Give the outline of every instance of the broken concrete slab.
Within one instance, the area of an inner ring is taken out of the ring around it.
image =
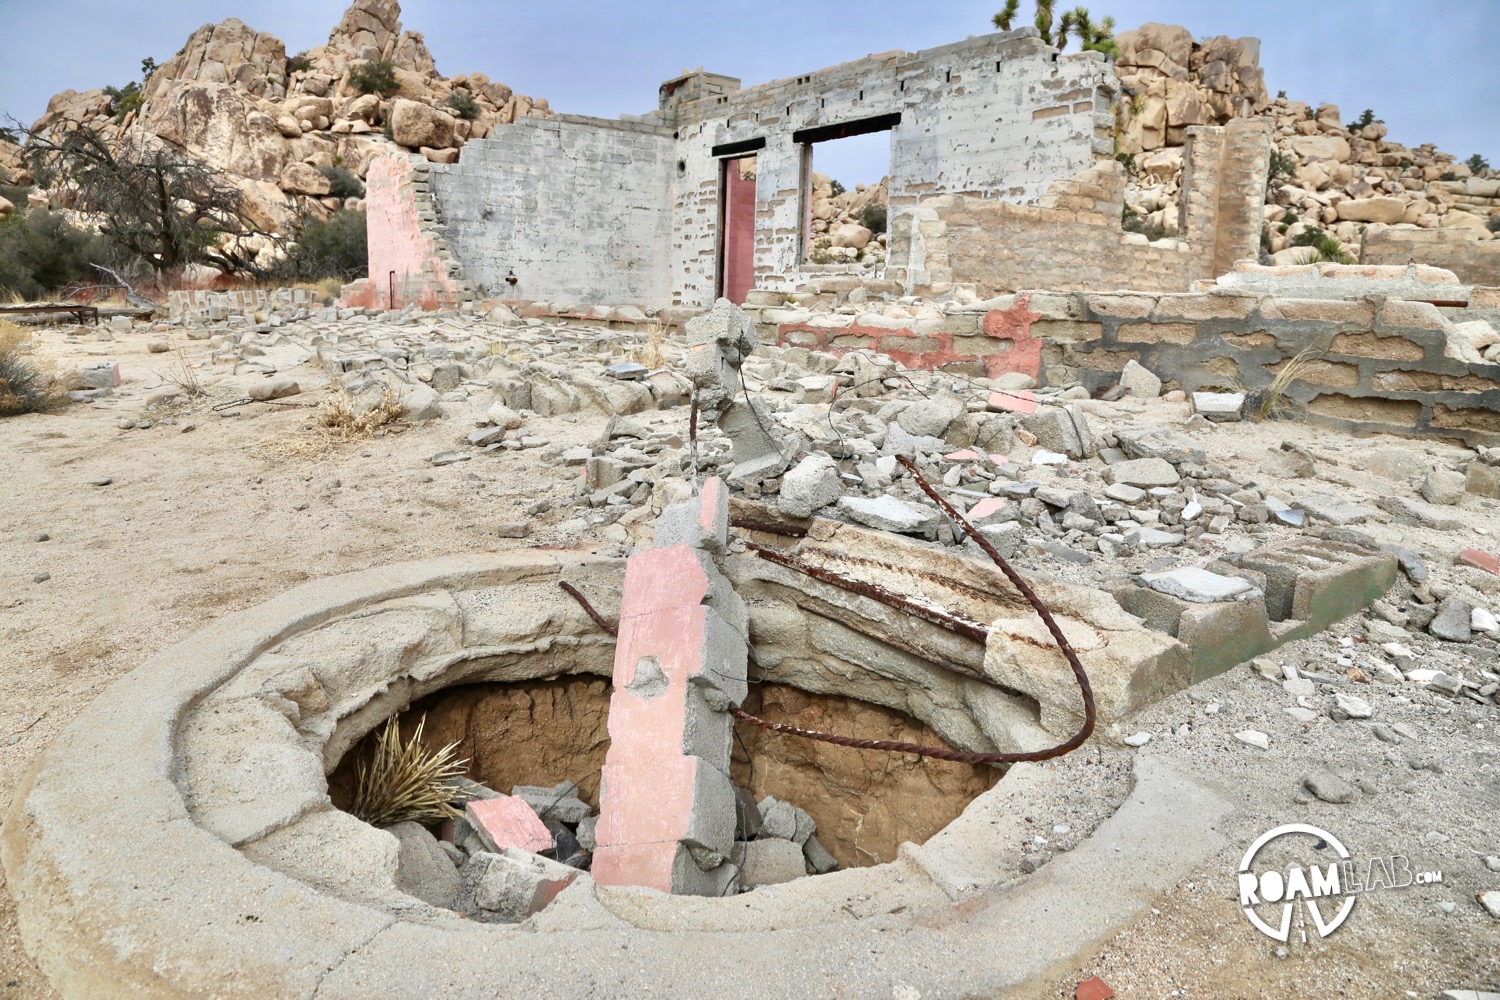
[[[1208,603],[1244,599],[1259,593],[1249,581],[1236,577],[1227,577],[1193,566],[1183,566],[1171,570],[1144,574],[1141,579],[1156,591],[1196,603]]]
[[[875,529],[902,534],[927,534],[936,529],[938,518],[937,512],[910,504],[888,494],[875,499],[846,496],[839,499],[838,509],[860,523]]]
[[[548,850],[553,846],[553,837],[530,804],[523,799],[513,796],[503,796],[494,798],[474,800],[465,805],[465,815],[481,840],[489,850],[498,853],[510,847],[533,853]]]
[[[1108,467],[1106,474],[1111,480],[1113,484],[1137,487],[1165,487],[1177,485],[1180,481],[1180,476],[1171,463],[1159,457],[1148,457],[1118,462]]]
[[[516,923],[542,910],[574,881],[590,878],[578,870],[515,848],[508,848],[500,852],[474,854],[461,870],[457,904],[460,910],[478,921]]]

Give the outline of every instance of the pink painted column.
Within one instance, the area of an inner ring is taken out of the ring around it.
[[[627,562],[608,726],[611,742],[602,774],[601,813],[591,874],[600,884],[642,886],[678,894],[719,895],[729,892],[739,873],[728,859],[735,833],[735,794],[728,775],[732,719],[727,710],[742,701],[746,691],[746,614],[743,604],[714,564],[712,551],[722,551],[727,539],[727,491],[718,479],[710,479],[696,500],[665,510],[657,525],[657,547],[634,555]]]

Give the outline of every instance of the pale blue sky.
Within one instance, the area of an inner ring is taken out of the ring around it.
[[[800,0],[669,0],[648,4],[608,2],[483,2],[479,0],[406,0],[402,17],[405,28],[423,33],[443,74],[481,71],[523,93],[547,98],[557,111],[608,116],[653,109],[659,83],[697,65],[756,84],[891,49],[921,49],[986,32],[998,2],[917,3],[912,0],[863,0],[858,5]],[[1197,36],[1259,36],[1268,89],[1311,104],[1338,103],[1347,122],[1368,106],[1387,122],[1392,140],[1413,145],[1430,142],[1463,158],[1477,151],[1500,167],[1500,0],[1114,0],[1090,4],[1095,18],[1115,15],[1121,31],[1147,21],[1185,25]],[[198,26],[233,16],[283,39],[290,53],[324,43],[345,6],[340,0],[148,0],[147,4],[82,0],[0,0],[0,109],[30,123],[55,91],[126,83],[137,76],[143,56],[166,61]],[[848,164],[820,162],[819,167],[858,181],[873,170],[868,152],[851,155]]]

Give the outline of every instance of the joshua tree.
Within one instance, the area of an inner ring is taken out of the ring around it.
[[[993,25],[1003,31],[1011,31],[1015,18],[1019,15],[1020,0],[1007,0],[1002,10],[993,16]]]
[[[1055,0],[1036,0],[1036,9],[1033,20],[1042,40],[1048,44],[1055,44],[1061,51],[1070,36],[1078,38],[1082,49],[1098,51],[1113,55],[1118,53],[1113,37],[1115,18],[1107,17],[1095,24],[1087,8],[1080,6],[1055,17]],[[992,21],[995,27],[1005,31],[1011,30],[1020,14],[1020,0],[1006,0],[1003,9],[994,15]]]

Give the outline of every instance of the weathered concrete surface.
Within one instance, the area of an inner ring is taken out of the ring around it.
[[[619,563],[582,555],[533,552],[391,566],[306,585],[270,602],[234,615],[150,660],[85,710],[47,753],[18,794],[0,836],[0,852],[27,944],[57,988],[67,996],[411,996],[476,993],[502,975],[509,988],[558,995],[699,995],[711,988],[726,996],[762,995],[774,976],[788,995],[821,989],[880,995],[914,982],[937,990],[994,989],[1021,981],[1126,920],[1213,848],[1217,798],[1200,787],[1163,791],[1149,779],[1105,831],[1123,831],[1095,851],[1088,841],[1032,878],[951,911],[947,892],[925,873],[933,858],[827,875],[729,900],[680,898],[634,889],[588,891],[575,885],[516,933],[508,927],[472,925],[385,887],[394,870],[395,839],[382,832],[367,845],[370,863],[315,890],[297,861],[319,822],[344,818],[321,808],[238,851],[193,820],[178,771],[174,738],[184,711],[221,687],[346,706],[342,729],[315,724],[295,738],[318,742],[372,727],[410,698],[464,678],[520,679],[571,669],[606,671],[609,644],[577,645],[594,628],[579,609],[543,599],[565,572],[593,592],[606,591]],[[422,601],[463,609],[464,650],[436,658],[388,657],[369,673],[311,681],[275,652],[364,610]],[[558,980],[558,948],[594,971],[590,979]],[[1086,878],[1107,878],[1114,888],[1107,903],[1075,889]],[[1089,906],[1089,919],[1045,922],[1049,908]],[[1045,948],[997,947],[1034,933],[1040,919],[1049,937]],[[849,929],[834,939],[798,929],[838,922]],[[711,948],[715,961],[683,964],[681,957]],[[1130,832],[1132,822],[1158,831],[1155,837]],[[483,645],[508,636],[535,642]],[[858,895],[865,920],[847,910]],[[1201,807],[1179,809],[1187,794]]]

